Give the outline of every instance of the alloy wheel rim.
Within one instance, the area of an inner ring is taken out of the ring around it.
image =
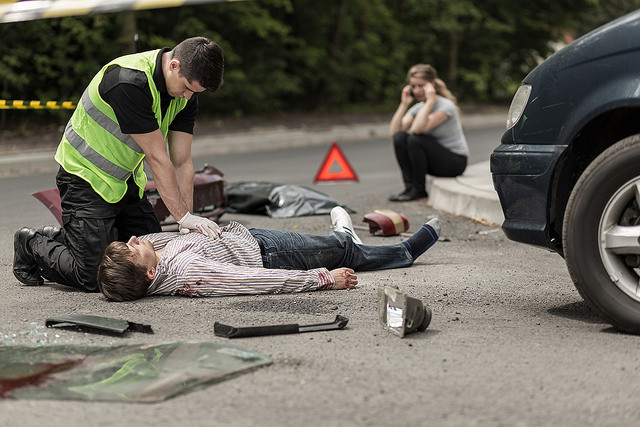
[[[623,292],[636,301],[640,303],[640,176],[634,178],[626,183],[613,194],[602,213],[598,228],[598,243],[600,256],[604,267],[612,283]]]

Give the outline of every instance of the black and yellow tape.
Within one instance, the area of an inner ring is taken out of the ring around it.
[[[107,1],[99,0],[52,0],[42,1],[20,0],[0,0],[0,23],[19,22],[41,19],[91,14],[108,13],[130,10],[141,10],[196,5],[210,3],[243,1],[247,0],[111,0]],[[40,101],[6,100],[0,100],[0,110],[11,109],[75,109],[75,104],[70,101],[61,102],[51,101],[44,102]]]
[[[243,1],[245,0],[107,0],[55,0],[41,1],[19,0],[0,0],[0,23],[30,21],[32,20],[101,13],[110,13],[128,10],[141,10],[185,6],[219,2]]]
[[[59,102],[55,101],[48,101],[44,102],[40,101],[9,100],[0,100],[0,110],[7,109],[75,109],[76,105],[70,101]]]

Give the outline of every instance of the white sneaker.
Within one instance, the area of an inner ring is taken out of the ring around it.
[[[363,243],[354,231],[352,222],[350,216],[346,210],[340,206],[336,206],[330,211],[331,220],[334,231],[344,232],[351,237],[354,243],[359,244],[363,244]]]

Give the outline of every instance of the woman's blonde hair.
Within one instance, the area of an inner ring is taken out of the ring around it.
[[[421,78],[433,84],[438,95],[445,97],[451,100],[452,102],[457,103],[456,97],[449,91],[444,81],[438,78],[435,68],[428,64],[416,64],[410,68],[407,74],[407,82],[412,77]]]

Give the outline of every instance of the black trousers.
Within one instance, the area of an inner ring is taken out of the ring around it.
[[[412,134],[402,131],[393,135],[393,141],[396,158],[402,173],[402,177],[407,190],[414,189],[420,191],[425,191],[425,182],[427,174],[440,177],[456,177],[463,173],[467,165],[467,156],[456,154],[443,147],[434,136],[422,134]]]
[[[81,178],[70,174],[61,167],[55,179],[61,196],[63,231],[52,239],[39,233],[29,242],[35,259],[40,268],[45,279],[91,292],[97,292],[97,269],[107,245],[113,241],[126,241],[133,235],[139,235],[161,231],[160,225],[151,205],[145,196],[139,198],[139,189],[131,177],[127,182],[128,188],[124,198],[116,203],[108,203],[92,189],[91,185]]]

